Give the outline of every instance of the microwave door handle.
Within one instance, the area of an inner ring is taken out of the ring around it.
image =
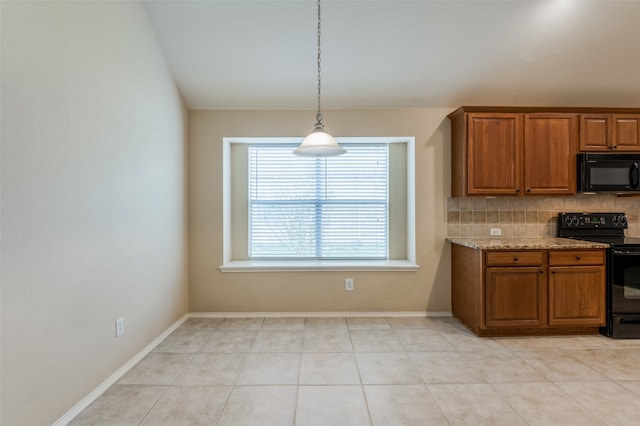
[[[638,163],[634,161],[630,167],[630,169],[629,176],[631,188],[633,189],[637,189],[640,185],[640,168]]]

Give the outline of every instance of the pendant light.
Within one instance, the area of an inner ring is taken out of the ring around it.
[[[316,122],[313,131],[305,138],[297,149],[293,150],[293,154],[303,156],[323,157],[340,155],[346,153],[346,149],[340,147],[334,138],[324,130],[323,118],[321,112],[321,19],[320,0],[317,0],[317,69],[318,73],[317,78],[317,107]]]

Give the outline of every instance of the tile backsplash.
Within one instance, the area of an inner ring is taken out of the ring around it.
[[[501,236],[491,236],[493,238],[534,237],[551,237],[556,235],[557,214],[561,212],[626,212],[629,225],[625,235],[640,237],[640,197],[619,197],[614,194],[581,194],[576,196],[543,198],[533,197],[479,197],[451,198],[447,199],[447,237],[489,237],[491,228],[501,228]]]

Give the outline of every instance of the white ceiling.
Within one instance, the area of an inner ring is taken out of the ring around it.
[[[453,0],[322,0],[322,109],[453,107],[464,105],[618,106],[640,107],[640,1],[586,0],[519,1]],[[316,104],[316,2],[312,0],[277,1],[273,0],[143,0],[143,5],[149,16],[174,77],[190,109],[314,109]]]

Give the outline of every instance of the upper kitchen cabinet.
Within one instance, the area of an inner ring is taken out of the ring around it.
[[[590,152],[607,151],[612,150],[612,118],[610,114],[580,114],[580,151]]]
[[[524,176],[525,194],[540,195],[564,195],[576,193],[576,151],[578,136],[578,114],[546,113],[524,114]]]
[[[612,152],[616,151],[621,152],[640,152],[640,114],[580,114],[580,151],[585,152]]]
[[[520,114],[478,113],[470,113],[467,118],[467,155],[468,195],[516,195],[521,189],[521,185],[522,127],[522,118]]]
[[[614,150],[636,151],[640,151],[640,114],[614,114],[612,119],[613,123],[613,129],[612,136]]]
[[[452,143],[452,197],[472,195],[494,196],[501,195],[566,195],[576,193],[576,155],[578,139],[577,114],[559,113],[529,112],[516,108],[463,107],[450,114]]]

